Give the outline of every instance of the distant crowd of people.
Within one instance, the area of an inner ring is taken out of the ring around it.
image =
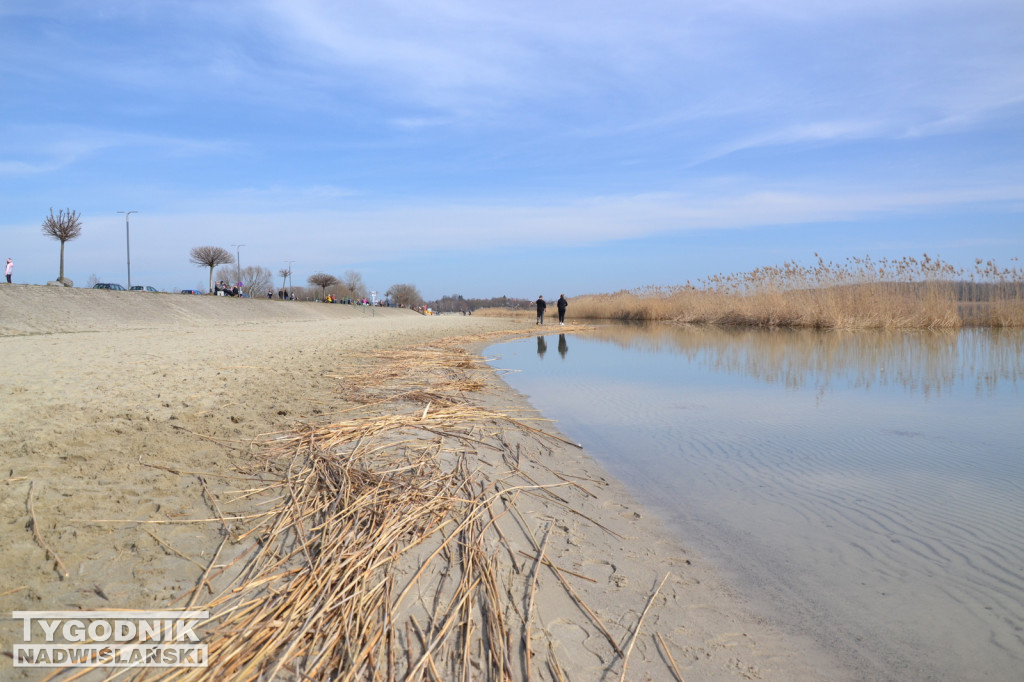
[[[242,294],[241,288],[239,284],[231,285],[221,281],[217,281],[215,285],[215,294],[219,296],[228,296],[237,297]]]
[[[311,299],[318,302],[383,307],[405,307],[393,303],[388,299],[377,301],[371,301],[367,298],[337,297],[332,294],[328,294],[322,299]],[[216,281],[214,289],[214,293],[219,296],[247,297],[241,283],[232,285],[222,281]],[[288,300],[293,301],[297,300],[295,293],[282,288],[277,291],[276,295],[279,300]],[[275,294],[273,289],[268,288],[266,294],[267,300],[273,300]],[[250,293],[255,295],[255,291]]]
[[[366,298],[342,297],[336,297],[332,294],[327,294],[322,302],[329,303],[382,307],[404,307],[393,303],[388,299],[376,301],[372,301]]]

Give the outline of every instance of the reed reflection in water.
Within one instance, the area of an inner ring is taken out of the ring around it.
[[[895,332],[877,331],[832,331],[685,326],[663,324],[623,325],[601,326],[591,335],[633,351],[678,354],[710,370],[734,373],[771,383],[781,383],[792,388],[828,389],[834,385],[861,388],[897,386],[927,395],[972,380],[979,391],[992,390],[1000,380],[1016,384],[1024,375],[1024,338],[1020,330],[984,330]]]
[[[1017,679],[1024,664],[1024,339],[1021,331],[969,329],[957,332],[839,332],[616,325],[585,335],[568,335],[573,351],[555,359],[540,352],[556,337],[504,343],[487,351],[501,356],[495,366],[520,370],[506,378],[573,439],[579,441],[671,524],[685,541],[713,559],[765,617],[794,632],[812,637],[862,679]]]

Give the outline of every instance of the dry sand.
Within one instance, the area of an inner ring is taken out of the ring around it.
[[[532,324],[471,316],[426,317],[399,309],[367,310],[348,306],[0,284],[0,347],[4,369],[0,387],[0,449],[3,453],[0,504],[0,610],[5,618],[0,647],[6,654],[21,633],[11,611],[183,607],[182,596],[194,589],[222,538],[218,524],[186,524],[179,521],[217,516],[238,484],[229,477],[252,463],[254,438],[320,421],[353,406],[345,391],[347,378],[366,374],[382,362],[377,353],[449,338],[498,332],[533,333]],[[560,491],[571,507],[525,496],[517,504],[537,537],[551,523],[547,555],[558,565],[585,578],[572,578],[577,593],[625,650],[650,602],[628,662],[627,679],[671,680],[675,676],[658,640],[660,636],[685,680],[821,680],[841,677],[807,643],[785,638],[753,620],[705,561],[687,551],[583,450],[550,440],[524,454],[524,467],[542,482],[563,483],[549,472],[585,484]],[[554,651],[568,680],[620,679],[623,661],[549,572],[537,580],[535,649]],[[469,398],[479,405],[530,415],[530,406],[489,371],[483,389]],[[40,670],[14,669],[7,654],[0,660],[0,679],[42,679]],[[509,542],[524,555],[537,551],[525,534],[510,532]],[[501,456],[482,450],[485,466],[502,467]],[[242,515],[255,500],[231,502],[230,513]],[[547,680],[555,674],[538,660],[533,677]],[[478,335],[465,341],[477,353],[484,343]],[[218,566],[243,552],[241,545],[225,554]],[[59,565],[39,543],[44,542],[60,560]],[[119,519],[159,523],[110,522]]]

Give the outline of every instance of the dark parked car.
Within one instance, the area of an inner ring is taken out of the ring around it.
[[[133,291],[158,292],[158,290],[153,287],[149,286],[134,285],[129,290]]]
[[[98,289],[105,289],[109,290],[126,291],[125,287],[119,284],[113,283],[98,283],[93,286],[93,288]]]
[[[185,290],[181,290],[181,294],[186,294],[201,295],[201,292],[197,290],[191,289],[187,289]]]

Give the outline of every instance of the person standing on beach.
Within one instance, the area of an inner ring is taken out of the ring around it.
[[[12,258],[7,258],[6,265],[5,274],[7,283],[12,283],[13,262]]]
[[[543,298],[542,294],[538,298],[536,302],[535,301],[537,312],[537,319],[536,324],[541,325],[543,324],[543,319],[545,310],[547,305]]]
[[[565,312],[568,305],[567,299],[566,299],[564,294],[561,294],[559,298],[556,303],[558,313],[559,325],[564,327],[564,322]]]

